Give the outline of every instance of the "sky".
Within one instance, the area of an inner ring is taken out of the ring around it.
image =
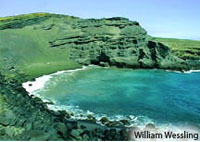
[[[133,21],[138,21],[147,31],[151,36],[166,37],[176,38],[193,39],[200,40],[200,0],[0,0],[0,17],[11,16],[15,15],[32,13],[41,12],[45,12],[75,16],[82,18],[96,18],[119,17],[124,17],[128,18]]]

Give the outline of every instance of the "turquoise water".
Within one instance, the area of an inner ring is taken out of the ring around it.
[[[96,114],[105,114],[109,116],[121,115],[125,116],[132,115],[136,117],[142,117],[151,119],[153,122],[163,124],[169,123],[200,124],[200,73],[192,73],[188,74],[168,72],[160,70],[136,70],[108,68],[87,68],[89,69],[70,73],[65,73],[53,76],[46,84],[44,88],[40,89],[37,93],[46,99],[54,100],[58,106],[62,107],[65,106],[71,106],[83,110],[83,112],[90,111]]]

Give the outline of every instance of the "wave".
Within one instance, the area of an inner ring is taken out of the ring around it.
[[[65,73],[71,73],[87,69],[90,67],[95,67],[93,66],[97,67],[94,65],[90,65],[88,66],[84,66],[81,68],[76,69],[72,70],[69,70],[59,71],[52,74],[46,75],[44,75],[35,79],[35,81],[29,81],[22,84],[23,88],[25,88],[25,89],[29,94],[30,95],[34,95],[35,97],[35,94],[38,98],[38,94],[37,96],[34,92],[41,89],[42,88],[44,88],[46,83],[47,82],[54,76],[55,76]]]
[[[37,90],[41,90],[40,89],[45,87],[45,85],[49,80],[55,76],[65,73],[71,73],[87,69],[92,66],[93,68],[93,65],[89,65],[91,66],[84,66],[81,68],[73,70],[59,71],[55,73],[47,75],[45,75],[35,79],[35,81],[30,81],[23,83],[23,86],[31,96],[32,95],[39,97],[44,101],[42,102],[52,102],[55,104],[53,105],[47,104],[49,105],[47,105],[50,110],[58,111],[60,110],[64,110],[68,113],[70,114],[70,118],[72,119],[79,120],[88,120],[89,118],[89,116],[91,116],[95,118],[97,123],[101,125],[103,125],[100,120],[104,117],[108,118],[109,121],[115,121],[128,120],[130,123],[130,125],[126,125],[124,126],[131,127],[139,127],[140,129],[144,129],[147,124],[151,123],[153,124],[161,130],[173,130],[180,131],[182,128],[182,126],[175,126],[174,124],[166,123],[168,124],[159,123],[146,116],[122,115],[117,115],[109,116],[105,114],[95,114],[95,113],[88,110],[89,111],[83,111],[83,110],[78,107],[80,106],[61,105],[57,102],[53,100],[48,100],[45,98],[38,95],[40,94],[37,94]],[[184,73],[200,72],[200,70],[192,70],[184,72]],[[170,72],[183,73],[183,72],[172,71],[168,71]]]
[[[48,105],[48,108],[55,111],[61,110],[65,110],[67,113],[71,114],[71,118],[69,119],[78,120],[90,120],[91,116],[96,119],[96,123],[100,125],[105,125],[101,123],[101,119],[106,117],[107,118],[109,122],[120,122],[124,120],[126,120],[131,124],[121,124],[125,126],[125,127],[134,128],[139,128],[139,130],[147,130],[147,127],[145,127],[149,124],[154,125],[156,129],[155,130],[160,132],[163,133],[168,131],[172,131],[178,133],[180,133],[184,131],[182,130],[193,132],[199,132],[199,128],[198,130],[195,128],[191,126],[179,124],[167,123],[160,123],[153,120],[146,116],[142,116],[126,115],[117,115],[109,116],[105,114],[97,114],[88,110],[86,111],[82,110],[77,106],[72,106],[60,105],[55,103],[54,105]]]
[[[164,70],[168,72],[180,73],[184,73],[188,74],[191,73],[200,72],[200,70],[195,70],[183,71],[178,71],[168,70]]]
[[[200,70],[190,70],[188,71],[184,71],[184,73],[189,73],[200,72]]]
[[[109,116],[105,114],[97,114],[89,110],[85,111],[79,108],[79,106],[65,105],[61,105],[56,102],[57,101],[52,101],[54,102],[53,106],[52,104],[49,104],[47,105],[50,110],[58,111],[63,110],[65,111],[71,115],[71,119],[78,120],[88,120],[88,118],[92,116],[93,117],[95,118],[97,123],[101,125],[103,125],[100,121],[101,119],[105,117],[110,121],[118,121],[118,122],[122,120],[128,120],[130,123],[130,125],[126,125],[130,127],[133,126],[142,127],[149,123],[155,123],[151,119],[145,116],[137,116],[137,117],[133,115],[117,115]]]

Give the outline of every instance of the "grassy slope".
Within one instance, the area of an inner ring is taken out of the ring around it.
[[[48,41],[54,40],[55,35],[62,35],[62,29],[54,28],[50,30],[44,30],[40,28],[34,29],[36,27],[40,25],[33,25],[29,24],[31,25],[18,29],[12,29],[0,30],[0,63],[4,61],[6,59],[14,58],[11,62],[5,62],[8,64],[13,64],[18,66],[24,73],[29,75],[30,78],[32,78],[58,71],[58,70],[62,70],[80,67],[80,65],[73,61],[69,59],[69,48],[50,48]],[[153,39],[161,42],[169,46],[179,57],[186,58],[192,58],[199,59],[200,41],[184,40],[175,39],[159,38],[153,38]],[[23,15],[16,17],[10,17],[0,18],[0,23],[15,20],[20,20],[26,18],[35,18],[35,16],[45,16],[49,14],[32,14],[30,15]],[[12,112],[11,108],[8,107],[7,103],[0,93],[0,112],[1,116],[4,113],[8,114]],[[0,130],[5,129],[17,135],[21,133],[24,128],[18,128],[14,126],[10,126],[5,128],[0,125]],[[105,30],[105,32],[112,31],[114,34],[119,32],[114,28],[110,28]],[[95,29],[92,29],[89,31],[91,35],[96,33]],[[9,76],[13,76],[10,78],[14,78],[16,77],[11,75],[14,75],[8,73]],[[44,25],[48,25],[48,19],[44,24]],[[193,51],[195,54],[190,53],[187,51]],[[49,20],[55,20],[52,16]],[[0,72],[2,67],[0,64]],[[70,29],[67,29],[68,32]]]
[[[31,19],[29,18],[33,18],[37,16],[38,17],[42,17],[50,15],[47,13],[33,13],[31,14],[22,15],[14,16],[4,17],[0,17],[0,20],[1,22],[6,21],[4,22],[10,21],[23,19],[27,18]]]
[[[31,77],[37,77],[41,75],[51,73],[60,70],[75,68],[80,67],[80,65],[73,61],[69,59],[69,48],[51,48],[48,42],[54,40],[55,36],[62,37],[62,29],[59,27],[64,27],[70,35],[73,35],[74,29],[73,29],[65,23],[62,23],[62,18],[68,18],[67,21],[72,22],[75,18],[71,21],[72,17],[59,15],[55,15],[46,13],[34,13],[36,14],[23,15],[11,17],[6,17],[0,18],[0,25],[4,25],[6,23],[9,27],[9,23],[14,23],[14,26],[20,25],[20,21],[27,22],[29,26],[24,27],[0,30],[0,61],[3,61],[5,59],[13,58],[12,62],[20,68],[20,69]],[[153,37],[153,41],[154,40],[161,42],[169,46],[176,55],[184,59],[195,59],[200,60],[200,41],[188,40],[177,39],[167,38],[161,38]],[[56,24],[58,23],[59,25],[50,30],[44,30],[42,27],[48,26],[53,23]],[[113,33],[111,31],[118,32],[114,29],[110,28],[111,29],[100,29],[101,33],[102,30],[109,31],[109,33]],[[34,24],[34,21],[36,21],[42,17],[42,18],[50,16],[42,21],[38,21],[38,24]],[[92,35],[94,31],[97,33],[97,30],[92,29],[87,33]],[[75,31],[80,32],[81,31]]]
[[[152,39],[160,42],[161,42],[170,47],[175,54],[180,57],[184,59],[191,59],[200,60],[200,41],[194,40],[181,39],[167,38],[161,38],[155,37]]]
[[[48,30],[44,30],[37,28],[39,29],[33,30],[33,29],[35,25],[33,26],[28,26],[21,29],[11,29],[1,30],[0,33],[0,60],[6,59],[12,57],[13,57],[15,63],[20,69],[31,77],[37,77],[44,74],[48,74],[59,70],[70,69],[80,67],[80,65],[75,62],[70,60],[69,57],[69,52],[67,48],[63,49],[57,48],[50,48],[48,42],[55,34],[59,34],[59,30],[58,29]]]
[[[69,59],[69,48],[51,48],[48,42],[54,40],[56,34],[56,37],[62,37],[62,31],[66,29],[65,34],[66,36],[66,30],[71,36],[75,32],[81,33],[81,31],[77,31],[73,29],[65,23],[62,23],[62,21],[73,22],[71,21],[76,20],[79,18],[73,17],[44,13],[37,13],[33,14],[23,15],[11,17],[6,17],[0,18],[0,25],[4,27],[6,22],[6,26],[13,26],[8,23],[14,23],[14,26],[19,26],[20,28],[16,28],[0,30],[0,62],[6,59],[13,58],[12,62],[20,68],[24,72],[32,78],[37,77],[44,74],[48,74],[60,70],[75,68],[80,67],[80,65],[73,61]],[[184,59],[195,59],[200,60],[200,41],[188,40],[175,39],[169,38],[161,38],[153,37],[152,39],[163,43],[169,46],[176,55]],[[48,26],[53,23],[55,24],[59,24],[52,29],[50,30],[44,30],[42,27]],[[100,29],[101,33],[103,31],[111,33],[119,32],[114,29],[104,29]],[[92,35],[98,32],[96,29],[91,29],[87,33]],[[19,22],[20,24],[20,20],[29,25],[21,28]],[[43,20],[44,21],[37,21],[37,20],[45,17],[50,17]],[[38,24],[34,23],[36,20]],[[60,28],[64,27],[64,29]],[[64,20],[61,19],[64,18]]]

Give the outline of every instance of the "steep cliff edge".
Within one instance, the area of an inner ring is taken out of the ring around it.
[[[122,68],[155,68],[177,70],[188,69],[187,64],[181,59],[173,55],[168,47],[158,42],[148,40],[148,36],[146,31],[140,26],[138,22],[132,22],[127,19],[119,17],[112,18],[102,19],[97,20],[93,19],[81,20],[75,23],[71,24],[73,31],[65,33],[63,37],[57,38],[49,42],[51,47],[62,48],[71,48],[70,58],[76,61],[81,64],[95,64],[105,66],[116,66]]]
[[[128,20],[128,19],[120,17],[97,19],[81,19],[76,17],[44,13],[37,13],[35,14],[12,17],[0,18],[0,59],[15,58],[16,64],[20,64],[25,73],[38,72],[33,69],[42,70],[45,74],[44,70],[51,70],[51,72],[58,70],[70,68],[76,68],[78,64],[94,64],[104,66],[116,66],[122,68],[153,68],[177,70],[188,70],[190,67],[184,60],[174,55],[166,45],[149,39],[146,31],[140,26],[138,22]],[[56,69],[51,69],[53,65]],[[8,44],[9,42],[13,44]]]
[[[100,127],[93,123],[89,124],[77,121],[69,121],[67,112],[63,111],[55,112],[48,109],[46,104],[44,104],[40,98],[33,98],[33,96],[29,96],[27,92],[23,89],[21,84],[29,79],[61,70],[76,68],[82,65],[94,64],[104,66],[116,66],[122,68],[155,68],[177,70],[187,70],[191,68],[184,59],[175,56],[167,46],[150,38],[145,30],[140,26],[138,22],[129,21],[128,19],[119,17],[99,19],[81,19],[76,17],[43,13],[34,14],[11,17],[0,18],[0,140],[127,140],[127,132],[122,128],[118,129],[107,127]]]

